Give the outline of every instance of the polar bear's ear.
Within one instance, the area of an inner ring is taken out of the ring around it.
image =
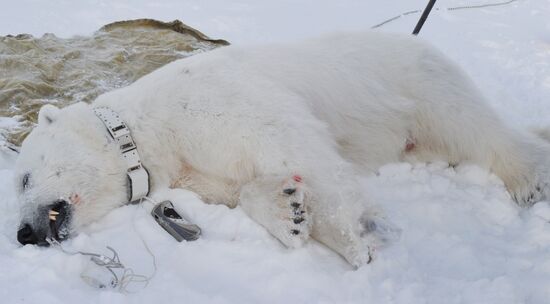
[[[55,121],[56,118],[59,111],[60,111],[59,108],[49,104],[42,106],[39,112],[38,117],[38,124],[41,125],[46,125],[50,124]]]

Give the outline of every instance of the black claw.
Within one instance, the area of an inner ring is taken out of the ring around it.
[[[367,264],[370,264],[372,262],[373,258],[371,254],[369,252],[369,256],[368,259]]]
[[[296,188],[287,188],[289,189],[284,189],[283,192],[288,195],[291,195],[296,192]]]
[[[296,202],[292,202],[291,205],[292,207],[296,209],[300,207],[300,204]]]
[[[296,218],[293,220],[294,224],[298,224],[302,223],[305,219],[303,218]]]
[[[300,231],[298,230],[293,229],[292,231],[291,229],[291,234],[296,235],[300,234]]]

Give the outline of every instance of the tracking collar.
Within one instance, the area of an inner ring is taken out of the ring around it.
[[[132,137],[129,129],[124,122],[115,111],[108,107],[100,107],[92,109],[99,119],[103,122],[111,136],[118,145],[123,158],[126,163],[128,182],[128,203],[138,203],[142,199],[148,195],[150,189],[149,180],[149,175],[147,171],[143,166],[135,143]]]

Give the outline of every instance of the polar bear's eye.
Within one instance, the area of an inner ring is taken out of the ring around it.
[[[25,190],[29,188],[30,173],[26,173],[26,175],[25,173],[22,179],[22,189]]]

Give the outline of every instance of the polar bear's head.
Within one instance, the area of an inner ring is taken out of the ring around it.
[[[83,226],[102,217],[109,211],[124,203],[127,197],[125,167],[121,162],[118,147],[113,143],[101,121],[97,118],[89,105],[82,103],[78,103],[61,110],[51,105],[45,106],[39,111],[38,125],[23,142],[20,154],[16,163],[15,176],[19,203],[21,204],[21,222],[18,233],[18,240],[23,244],[32,244],[47,245],[46,239],[51,237],[61,241]]]

